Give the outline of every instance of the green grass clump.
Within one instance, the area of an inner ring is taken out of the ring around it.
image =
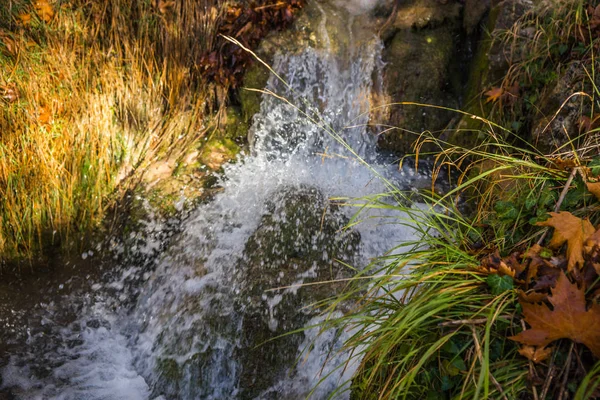
[[[571,173],[557,167],[551,160],[535,150],[525,150],[509,145],[490,126],[486,142],[471,149],[450,145],[425,134],[421,140],[428,140],[441,146],[435,161],[434,180],[442,175],[453,184],[453,189],[441,196],[429,191],[422,192],[418,205],[408,200],[411,195],[390,187],[390,192],[358,200],[347,200],[348,204],[362,209],[383,208],[396,211],[398,220],[381,223],[398,223],[415,230],[417,239],[390,251],[357,276],[353,287],[328,305],[333,312],[341,304],[354,304],[353,310],[340,318],[333,318],[323,325],[324,329],[333,327],[350,331],[352,335],[345,347],[360,363],[351,385],[352,399],[485,399],[489,398],[510,399],[531,396],[531,370],[542,371],[518,353],[519,345],[508,338],[522,331],[521,312],[517,294],[518,285],[508,276],[499,276],[481,267],[482,258],[497,250],[503,257],[517,250],[523,251],[539,239],[544,231],[534,224],[555,208]],[[564,209],[581,212],[590,193],[584,193]],[[587,215],[598,221],[598,206],[588,202]],[[561,358],[567,342],[558,345],[555,357]],[[569,376],[569,382],[578,382],[576,376]],[[591,371],[588,381],[598,379]],[[582,156],[581,163],[591,161]],[[536,193],[534,202],[530,193]]]

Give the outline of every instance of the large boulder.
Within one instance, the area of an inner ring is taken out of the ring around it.
[[[384,60],[386,64],[383,80],[384,94],[376,96],[375,107],[387,104],[396,104],[385,108],[386,112],[374,116],[375,122],[384,124],[385,128],[378,129],[381,148],[402,153],[411,152],[412,144],[423,131],[442,131],[457,115],[448,109],[458,109],[465,94],[465,84],[469,62],[472,53],[471,44],[478,33],[479,24],[489,8],[489,1],[477,1],[474,6],[470,0],[466,6],[463,1],[443,0],[407,0],[398,2],[381,33],[385,41]],[[407,103],[415,103],[431,105],[438,107],[426,107]],[[387,129],[388,125],[396,129]],[[400,105],[394,103],[405,103]]]
[[[250,286],[240,284],[243,313],[241,333],[241,344],[237,353],[241,361],[240,384],[243,398],[255,398],[285,376],[293,368],[300,346],[304,339],[304,334],[288,334],[304,327],[308,320],[317,315],[320,311],[312,305],[333,296],[343,288],[346,284],[330,282],[351,277],[351,271],[344,267],[343,263],[352,263],[357,254],[360,238],[357,232],[343,230],[348,220],[336,206],[330,205],[328,201],[317,189],[308,187],[289,187],[277,194],[269,206],[270,212],[263,217],[259,227],[246,244],[244,261],[237,278],[240,282],[254,282]]]

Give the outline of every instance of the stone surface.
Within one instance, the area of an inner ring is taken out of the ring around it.
[[[288,335],[269,341],[274,338],[303,327],[310,318],[318,314],[318,310],[307,306],[334,296],[343,288],[343,284],[324,284],[265,292],[270,289],[304,283],[328,281],[349,277],[352,273],[339,262],[350,262],[356,253],[360,239],[358,233],[342,229],[348,221],[337,207],[329,205],[328,201],[317,189],[308,187],[288,187],[277,194],[270,207],[270,213],[263,216],[261,224],[246,244],[245,258],[239,279],[254,283],[244,289],[241,297],[245,298],[242,328],[242,345],[239,351],[242,367],[240,378],[240,387],[245,389],[241,398],[254,398],[272,385],[285,374],[294,361],[303,338],[302,334]]]
[[[491,0],[465,0],[464,14],[463,19],[463,26],[465,30],[468,35],[472,34],[479,26],[486,12],[488,12],[490,8],[491,4]]]
[[[234,159],[239,152],[240,148],[234,141],[228,138],[220,138],[216,137],[211,139],[203,145],[199,160],[210,169],[214,171],[218,170],[222,165]]]
[[[372,96],[375,106],[403,102],[411,102],[453,108],[458,108],[460,96],[456,91],[454,71],[460,70],[452,65],[456,60],[462,27],[461,20],[462,5],[454,0],[443,4],[436,0],[414,0],[401,2],[397,8],[391,24],[382,35],[389,37],[384,52],[384,61],[386,65],[383,81],[385,93]],[[385,108],[385,113],[376,115],[374,119],[385,122],[396,129],[378,131],[380,148],[401,153],[411,152],[413,143],[424,130],[434,131],[442,129],[452,120],[453,113],[442,109],[410,105],[395,105]]]

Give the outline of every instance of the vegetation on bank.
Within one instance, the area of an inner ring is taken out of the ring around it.
[[[351,385],[352,399],[442,398],[507,399],[587,399],[600,397],[600,304],[600,138],[597,52],[600,47],[600,6],[595,2],[559,0],[541,3],[524,14],[509,28],[494,31],[490,47],[499,46],[508,68],[500,80],[487,80],[477,99],[483,114],[464,113],[458,133],[467,128],[477,140],[465,147],[442,141],[438,136],[424,132],[415,149],[436,147],[434,181],[442,176],[455,186],[449,193],[423,192],[419,200],[426,205],[415,206],[408,195],[391,186],[388,193],[360,200],[347,200],[349,204],[362,208],[388,208],[398,210],[398,223],[416,231],[420,239],[391,251],[358,275],[355,286],[328,306],[334,311],[340,303],[354,302],[355,308],[343,317],[331,320],[323,328],[340,327],[353,333],[345,346],[360,363]]]
[[[192,1],[138,0],[132,1],[17,0],[0,3],[0,260],[28,258],[54,247],[70,248],[100,225],[107,210],[125,190],[145,179],[150,184],[180,172],[182,166],[198,167],[198,155],[206,152],[200,139],[221,129],[227,118],[224,108],[231,90],[237,86],[251,58],[218,35],[233,35],[251,49],[270,31],[288,26],[304,0],[282,2],[263,0],[252,3],[210,0]]]
[[[0,177],[0,252],[7,258],[31,255],[45,246],[67,245],[69,241],[77,240],[99,224],[107,207],[107,198],[120,183],[138,169],[143,169],[175,148],[184,148],[204,134],[206,111],[213,103],[214,89],[202,79],[192,61],[212,49],[217,26],[224,11],[214,3],[179,6],[161,0],[155,7],[147,1],[123,1],[97,2],[40,0],[3,2],[0,8],[0,56],[2,97]],[[200,12],[205,4],[211,7],[212,13]],[[188,18],[196,22],[192,24],[180,23]]]

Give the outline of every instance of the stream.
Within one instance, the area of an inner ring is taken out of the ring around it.
[[[236,162],[225,166],[218,184],[223,188],[213,199],[190,212],[173,232],[160,221],[149,218],[135,248],[123,248],[125,242],[115,241],[114,252],[130,254],[116,266],[105,260],[97,273],[100,258],[93,248],[76,261],[78,271],[37,282],[26,302],[16,290],[6,302],[12,309],[2,311],[4,351],[0,356],[0,399],[128,399],[301,399],[350,398],[349,383],[357,364],[341,347],[351,332],[330,330],[321,333],[316,325],[325,318],[313,304],[340,293],[355,272],[400,243],[414,238],[414,231],[385,217],[393,216],[382,210],[363,211],[361,223],[346,228],[358,209],[337,205],[334,198],[369,196],[388,190],[381,177],[404,189],[426,184],[430,178],[407,167],[399,171],[395,159],[376,150],[376,139],[365,126],[369,123],[369,98],[383,69],[381,54],[383,46],[368,23],[366,13],[375,5],[374,1],[310,3],[309,7],[320,16],[314,27],[318,45],[276,53],[271,66],[287,85],[272,74],[266,87],[278,96],[263,95],[260,111],[254,118],[250,133],[252,150]],[[342,42],[330,36],[332,31],[344,38]],[[331,127],[333,135],[317,125]],[[345,312],[341,303],[338,314]]]

